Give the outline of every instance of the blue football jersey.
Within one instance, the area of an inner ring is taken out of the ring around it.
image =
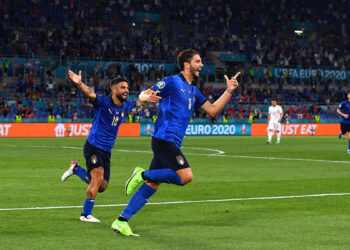
[[[342,115],[341,118],[341,123],[345,123],[350,124],[350,102],[348,101],[343,101],[338,107],[341,111],[341,112],[345,114],[349,114],[349,118],[347,119],[345,119]]]
[[[96,95],[96,99],[92,102],[94,109],[94,117],[92,126],[89,134],[87,139],[89,143],[110,153],[114,145],[117,135],[119,127],[123,119],[126,115],[136,104],[135,102],[127,101],[123,102],[121,106],[115,104],[110,96],[102,95]]]
[[[158,117],[155,124],[155,128],[152,136],[156,138],[168,141],[173,142],[180,148],[188,125],[192,116],[193,110],[198,110],[204,103],[207,99],[200,93],[199,89],[186,81],[182,74],[166,77],[150,88],[156,91],[160,91],[159,96],[163,97],[162,98],[159,103]]]

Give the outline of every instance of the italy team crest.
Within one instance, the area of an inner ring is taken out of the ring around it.
[[[93,164],[96,164],[97,163],[97,159],[96,155],[92,155],[90,159]]]
[[[185,161],[183,157],[181,156],[183,155],[180,155],[176,156],[177,161],[179,165],[184,165],[185,163]]]

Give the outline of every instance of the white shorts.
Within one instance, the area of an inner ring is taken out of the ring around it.
[[[274,121],[270,122],[269,122],[268,126],[268,130],[272,130],[281,131],[281,123],[277,122],[272,122]]]

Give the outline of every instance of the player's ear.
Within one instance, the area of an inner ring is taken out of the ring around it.
[[[190,64],[189,62],[184,62],[184,68],[189,68]]]

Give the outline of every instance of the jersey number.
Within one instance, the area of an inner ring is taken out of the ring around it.
[[[189,107],[188,105],[189,109],[190,111],[191,109],[191,100],[193,99],[189,98]]]
[[[118,116],[114,116],[113,119],[111,126],[112,125],[113,126],[117,126],[117,125],[119,118]]]

